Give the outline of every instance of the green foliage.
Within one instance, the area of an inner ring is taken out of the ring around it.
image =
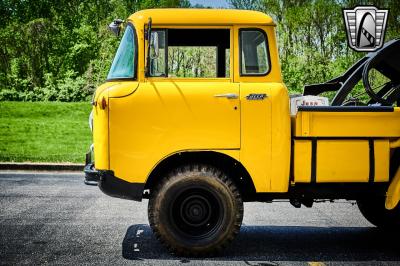
[[[168,69],[169,67],[168,74],[171,77],[216,77],[216,48],[214,47],[197,46],[193,47],[183,46],[169,46],[168,49],[169,56],[168,57],[169,62]]]
[[[91,134],[88,124],[88,115],[91,109],[91,105],[87,102],[71,103],[49,102],[0,102],[0,161],[64,162],[75,162],[84,163],[84,156],[91,142]]]
[[[54,1],[46,0],[6,0],[0,2],[1,21],[2,29],[0,33],[0,101],[10,100],[17,101],[83,101],[88,99],[96,87],[105,80],[113,56],[117,48],[119,40],[108,31],[107,26],[114,18],[125,18],[139,9],[159,7],[190,7],[188,0],[126,0],[122,1],[112,0],[106,0],[58,1],[55,5]]]

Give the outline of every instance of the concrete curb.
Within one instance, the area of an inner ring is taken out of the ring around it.
[[[46,171],[83,171],[84,167],[84,164],[62,163],[24,163],[4,162],[0,162],[0,170],[25,170]]]

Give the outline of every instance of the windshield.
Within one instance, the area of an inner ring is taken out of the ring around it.
[[[123,36],[114,59],[107,77],[109,79],[134,78],[135,68],[134,64],[135,60],[134,56],[136,55],[135,36],[134,37],[135,32],[132,26],[128,25]]]

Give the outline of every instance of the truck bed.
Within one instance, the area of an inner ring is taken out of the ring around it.
[[[303,106],[298,109],[297,115],[292,118],[293,153],[293,175],[295,183],[308,183],[371,182],[388,182],[390,178],[389,173],[390,156],[391,152],[390,141],[400,138],[400,108],[375,106]]]
[[[295,120],[294,132],[292,132],[293,136],[298,137],[387,137],[400,137],[400,108],[381,106],[301,106],[298,110]]]

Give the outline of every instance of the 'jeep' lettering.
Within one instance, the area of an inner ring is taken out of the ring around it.
[[[250,94],[246,96],[246,99],[249,100],[263,100],[268,96],[265,94]]]

